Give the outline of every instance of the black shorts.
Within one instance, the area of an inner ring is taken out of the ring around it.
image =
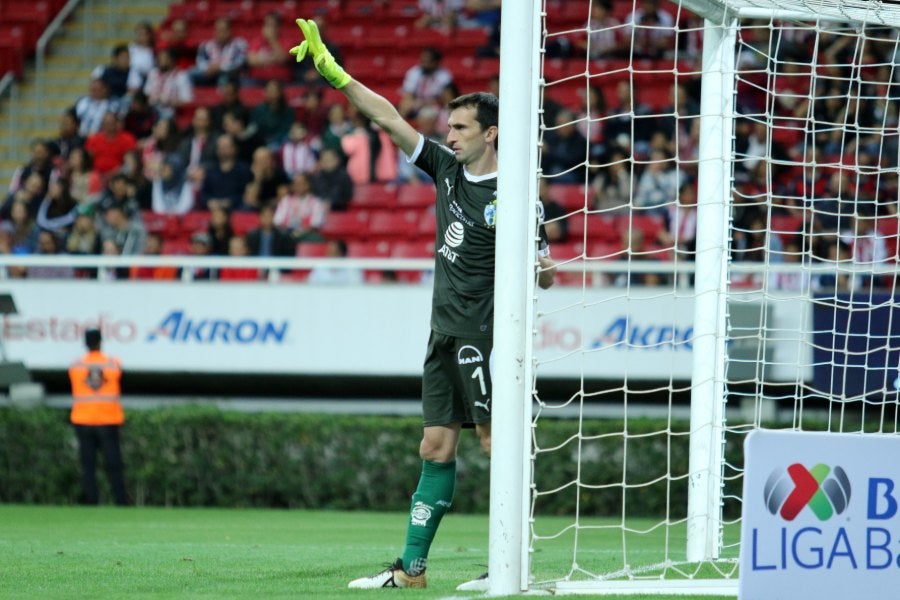
[[[490,421],[491,398],[491,385],[490,366],[493,340],[489,338],[467,339],[444,335],[431,331],[425,361],[422,387],[423,419],[425,426],[446,425],[453,423],[486,423]]]

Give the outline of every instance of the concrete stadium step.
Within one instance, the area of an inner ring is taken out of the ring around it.
[[[27,161],[29,140],[35,137],[50,137],[55,136],[59,114],[86,92],[90,72],[98,65],[108,63],[111,49],[115,44],[126,43],[133,38],[134,27],[144,20],[157,25],[166,16],[171,0],[131,0],[124,2],[117,0],[94,0],[81,4],[52,40],[46,56],[44,84],[40,90],[34,83],[34,67],[27,69],[25,81],[18,86],[18,99],[14,104],[15,110],[10,109],[11,103],[5,101],[0,108],[0,188],[5,188],[15,168]]]

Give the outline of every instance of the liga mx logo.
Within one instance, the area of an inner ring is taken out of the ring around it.
[[[835,515],[841,514],[848,506],[851,494],[851,485],[846,473],[839,465],[832,468],[824,464],[817,464],[811,470],[798,463],[794,463],[785,470],[775,469],[767,479],[764,489],[764,500],[767,508],[772,515],[779,514],[787,521],[793,521],[806,505],[820,521],[826,521]]]

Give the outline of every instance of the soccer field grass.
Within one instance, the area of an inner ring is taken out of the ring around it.
[[[456,585],[483,572],[487,561],[487,516],[448,514],[431,551],[427,590],[347,590],[348,580],[375,572],[398,555],[404,536],[405,515],[361,512],[32,506],[0,505],[0,546],[4,558],[0,563],[0,598],[300,598],[333,599],[386,597],[390,593],[408,598],[478,597],[455,591]],[[564,571],[571,561],[571,543],[564,540],[544,545],[540,562]],[[609,533],[608,548],[616,547],[621,534]],[[604,540],[599,536],[591,542],[603,546]]]

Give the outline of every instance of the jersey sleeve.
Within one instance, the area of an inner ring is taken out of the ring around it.
[[[426,138],[420,134],[419,142],[415,150],[409,160],[428,174],[432,179],[436,179],[439,173],[444,169],[451,168],[455,168],[457,164],[456,158],[452,151],[447,147],[433,140]]]

